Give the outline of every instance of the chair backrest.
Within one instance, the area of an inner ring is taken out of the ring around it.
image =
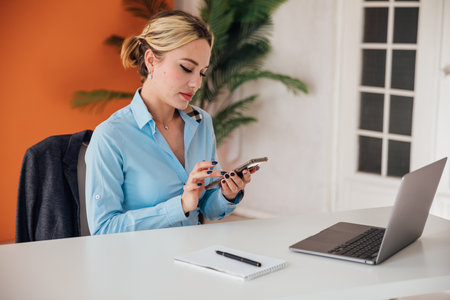
[[[24,242],[72,237],[83,235],[88,235],[85,204],[84,179],[85,174],[84,157],[86,147],[80,147],[83,142],[90,141],[92,130],[86,130],[76,133],[51,136],[30,147],[25,154],[21,168],[17,201],[16,232],[16,242]]]
[[[79,214],[80,218],[80,232],[81,236],[89,236],[90,233],[87,221],[86,208],[85,184],[86,172],[85,155],[88,143],[84,141],[81,146],[78,157],[77,170],[78,189],[79,193],[80,210]]]

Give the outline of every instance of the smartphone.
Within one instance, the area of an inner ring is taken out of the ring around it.
[[[243,170],[252,168],[258,166],[264,162],[268,161],[268,157],[260,157],[262,158],[257,158],[251,159],[233,170],[238,176],[242,178],[242,172]],[[206,191],[216,186],[223,178],[223,176],[213,181],[206,186],[205,187]]]

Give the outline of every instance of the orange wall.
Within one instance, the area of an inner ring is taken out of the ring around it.
[[[16,0],[14,1],[0,1],[0,118],[1,122],[0,137],[1,142],[0,153],[1,169],[0,192],[0,242],[14,239],[17,193],[21,163],[26,149],[50,135],[72,133],[87,129],[93,129],[113,112],[129,103],[129,100],[113,101],[101,113],[71,108],[71,97],[75,90],[89,90],[101,88],[134,92],[140,83],[135,69],[123,70],[116,48],[104,45],[103,41],[112,34],[126,36],[139,33],[145,21],[137,18],[125,11],[121,0]]]

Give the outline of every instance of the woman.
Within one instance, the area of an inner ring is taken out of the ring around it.
[[[91,234],[101,234],[198,224],[200,212],[209,219],[213,220],[222,218],[231,213],[242,198],[245,185],[251,181],[250,171],[245,169],[242,179],[232,172],[228,173],[221,171],[217,161],[215,139],[211,117],[202,109],[189,105],[190,101],[200,86],[209,63],[213,37],[203,22],[198,18],[180,11],[167,11],[155,15],[145,27],[141,35],[128,38],[123,43],[121,56],[124,67],[137,67],[143,84],[136,92],[131,103],[114,114],[95,129],[86,154],[86,194],[88,222]],[[205,191],[204,186],[215,178],[226,175],[217,188]]]

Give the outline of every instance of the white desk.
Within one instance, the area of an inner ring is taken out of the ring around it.
[[[378,266],[372,266],[303,254],[290,252],[288,246],[338,221],[346,221],[385,226],[390,212],[389,208],[372,209],[324,214],[211,224],[199,226],[155,230],[95,237],[86,237],[0,246],[0,299],[192,299],[382,299],[450,290],[450,222],[433,216],[429,216],[423,236],[416,242]],[[173,262],[173,256],[209,246],[215,244],[220,244],[245,251],[282,258],[288,262],[288,268],[245,282]]]

